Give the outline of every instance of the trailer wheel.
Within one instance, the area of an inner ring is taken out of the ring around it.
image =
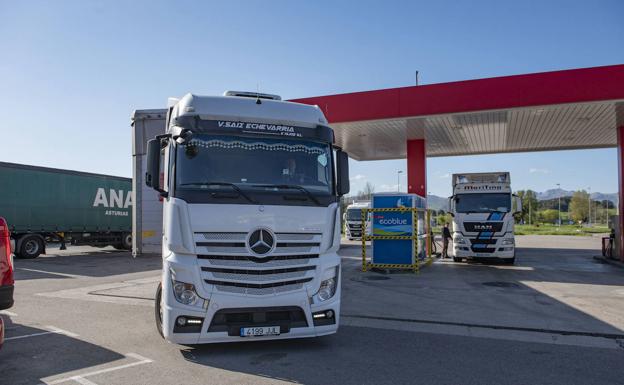
[[[115,249],[120,250],[131,250],[132,248],[132,234],[130,233],[122,233],[121,238],[121,242],[112,245]]]
[[[43,252],[44,246],[44,242],[41,236],[37,235],[25,235],[20,241],[19,254],[15,254],[21,258],[30,259],[36,258]]]
[[[131,250],[132,248],[132,234],[130,233],[124,233],[122,236],[122,246],[127,250]]]
[[[155,320],[157,329],[160,336],[164,338],[162,321],[163,317],[162,300],[162,283],[159,284],[156,291],[155,300]]]

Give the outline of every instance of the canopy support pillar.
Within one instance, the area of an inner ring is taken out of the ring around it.
[[[425,139],[415,139],[411,140],[407,140],[407,171],[408,193],[414,193],[425,197],[427,196],[426,181],[427,174],[426,163],[426,152]]]

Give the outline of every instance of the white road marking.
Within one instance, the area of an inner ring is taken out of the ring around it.
[[[5,338],[5,341],[21,339],[26,338],[39,336],[51,334],[59,334],[64,335],[75,338],[79,336],[78,334],[72,333],[68,331],[51,326],[50,327],[49,325],[44,327],[49,330],[48,331],[30,334]]]
[[[56,275],[64,277],[75,278],[85,278],[86,276],[70,274],[64,273],[52,272],[41,270],[26,268],[17,268],[17,270],[21,270],[39,273],[47,274],[52,275]]]
[[[139,355],[135,353],[128,353],[124,356],[128,358],[133,358],[139,360],[134,362],[94,371],[85,373],[70,377],[62,378],[46,383],[49,385],[54,385],[73,380],[85,385],[90,385],[95,383],[88,380],[90,382],[81,382],[77,379],[85,380],[85,377],[93,376],[132,367],[149,363],[153,363],[153,360]]]
[[[46,331],[48,332],[32,333],[34,334],[24,335],[18,336],[5,338],[5,341],[20,339],[38,336],[52,334],[57,334],[56,332],[50,331]]]
[[[48,325],[44,327],[55,333],[62,334],[71,337],[75,338],[79,336],[79,335],[62,329],[49,325]]]
[[[76,376],[71,378],[71,380],[72,380],[79,383],[83,385],[97,385],[97,384],[83,377],[79,376]]]
[[[1,311],[0,310],[0,315],[5,315],[13,317],[17,317],[18,315],[15,313],[5,310]]]

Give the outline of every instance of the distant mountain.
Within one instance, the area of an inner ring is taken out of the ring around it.
[[[607,200],[611,202],[615,205],[617,204],[618,200],[618,193],[604,193],[596,192],[591,194],[592,201],[593,200],[599,201],[603,201]]]
[[[559,189],[550,189],[543,192],[537,192],[537,199],[540,200],[546,200],[555,199],[561,197],[572,196],[574,192],[575,191],[570,191],[558,188]]]
[[[437,210],[441,210],[448,211],[448,199],[434,195],[428,195],[427,198],[427,204],[429,209]]]
[[[537,192],[537,200],[542,201],[556,199],[560,197],[571,197],[575,191],[566,190],[562,189],[550,189],[543,192]],[[608,200],[615,205],[618,201],[618,193],[610,193],[592,192],[591,195],[591,199],[597,201],[603,201]]]

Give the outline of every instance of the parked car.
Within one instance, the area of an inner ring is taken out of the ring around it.
[[[0,217],[0,310],[6,309],[12,307],[14,302],[13,295],[14,288],[13,267],[13,262],[11,250],[10,235],[8,226],[4,218]],[[4,339],[4,327],[2,318],[0,316],[0,347],[2,346]]]
[[[4,329],[3,320],[1,316],[0,317],[0,349],[1,349],[4,342]]]

